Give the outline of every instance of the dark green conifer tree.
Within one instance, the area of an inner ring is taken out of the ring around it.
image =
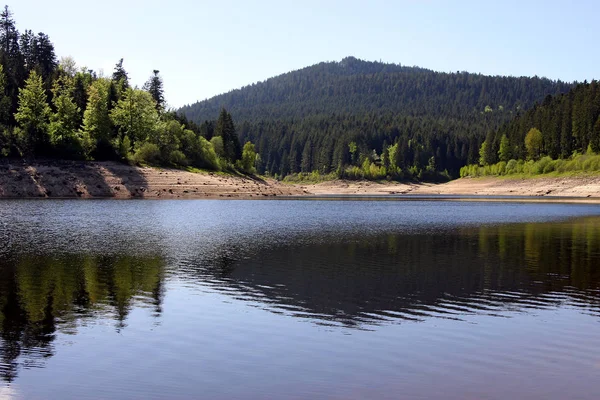
[[[41,32],[35,37],[35,39],[32,51],[35,67],[46,82],[54,70],[55,71],[58,65],[57,59],[55,53],[54,46],[47,35]]]
[[[122,57],[117,64],[115,66],[114,73],[113,71],[112,79],[113,81],[118,83],[118,84],[122,89],[126,89],[129,88],[129,79],[128,74],[125,69],[124,70],[123,63],[124,59]]]
[[[35,41],[35,37],[34,33],[30,30],[25,30],[20,36],[19,41],[19,45],[22,56],[23,66],[27,72],[31,71],[35,66],[35,58],[34,53]]]
[[[11,107],[10,112],[13,116],[17,109],[19,88],[23,86],[24,81],[27,76],[24,69],[22,57],[19,48],[19,33],[16,28],[12,13],[6,5],[0,15],[0,62],[3,66],[6,82],[6,93],[11,100]],[[14,124],[14,116],[10,121]]]
[[[165,103],[163,84],[162,79],[159,74],[160,70],[154,70],[153,74],[145,84],[143,88],[150,93],[152,97],[156,103],[157,111],[164,111]]]
[[[214,135],[222,137],[225,158],[228,162],[233,163],[241,157],[241,148],[233,120],[230,114],[223,108],[220,113],[219,117],[216,124]]]

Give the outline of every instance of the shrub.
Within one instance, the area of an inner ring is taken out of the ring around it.
[[[188,165],[188,161],[186,157],[182,151],[178,150],[174,150],[169,153],[169,162],[172,164],[179,166],[186,166]]]
[[[212,141],[210,142],[203,137],[198,137],[199,149],[199,158],[198,162],[200,166],[215,170],[221,170],[221,165],[220,160],[213,146]]]
[[[133,161],[139,164],[145,163],[150,164],[155,164],[160,162],[160,151],[158,146],[153,143],[145,142],[139,146],[135,152],[133,157]]]
[[[557,161],[553,160],[551,161],[545,165],[542,172],[545,174],[550,173],[555,171],[556,167],[556,162]]]
[[[567,164],[568,163],[564,160],[560,159],[555,161],[555,170],[560,173],[565,172],[565,167]]]
[[[506,175],[507,174],[512,174],[516,172],[517,172],[517,170],[518,164],[516,160],[512,159],[511,160],[510,159],[506,165],[505,170]]]
[[[500,161],[500,162],[496,164],[496,173],[499,175],[504,175],[506,172],[506,168],[507,162],[503,161]]]

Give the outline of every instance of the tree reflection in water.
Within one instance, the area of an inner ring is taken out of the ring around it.
[[[111,316],[115,319],[117,331],[125,327],[127,315],[133,307],[142,303],[152,306],[155,314],[160,316],[164,279],[164,258],[157,256],[150,257],[128,256],[109,256],[103,257],[79,255],[45,256],[32,254],[0,260],[0,324],[1,328],[0,371],[4,380],[11,381],[16,377],[19,361],[23,366],[32,367],[42,365],[43,359],[52,356],[54,351],[52,344],[57,331],[74,334],[81,319]]]
[[[309,319],[318,324],[332,324],[367,330],[379,324],[422,320],[433,317],[459,319],[469,314],[499,315],[506,312],[569,305],[600,318],[600,218],[592,217],[556,223],[537,223],[458,227],[397,233],[347,234],[329,236],[305,234],[300,240],[276,241],[261,236],[249,245],[246,238],[219,244],[214,241],[185,243],[168,255],[116,254],[102,256],[98,253],[50,254],[22,251],[0,257],[0,373],[5,381],[13,382],[20,366],[30,367],[43,366],[43,360],[54,355],[53,341],[58,333],[76,334],[78,327],[87,320],[110,318],[115,319],[117,331],[126,328],[128,315],[135,307],[150,307],[156,316],[161,316],[167,269],[170,276],[256,304],[272,312]]]

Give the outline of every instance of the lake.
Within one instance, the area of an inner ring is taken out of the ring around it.
[[[368,398],[391,399],[597,399],[600,392],[600,205],[424,201],[349,201],[327,200],[215,201],[21,200],[0,202],[0,399],[359,399]]]

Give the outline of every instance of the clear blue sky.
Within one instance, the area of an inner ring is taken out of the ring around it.
[[[58,57],[71,55],[81,65],[110,74],[115,64],[122,56],[133,83],[141,86],[154,69],[159,69],[164,79],[167,101],[172,106],[180,106],[283,73],[323,61],[338,61],[349,54],[364,59],[415,65],[441,71],[465,71],[496,75],[541,76],[569,81],[599,78],[600,1],[538,1],[534,0],[506,1],[464,1],[460,0],[432,1],[325,0],[185,1],[122,0],[118,1],[18,0],[10,3],[19,30],[30,29],[47,33],[54,43]]]

